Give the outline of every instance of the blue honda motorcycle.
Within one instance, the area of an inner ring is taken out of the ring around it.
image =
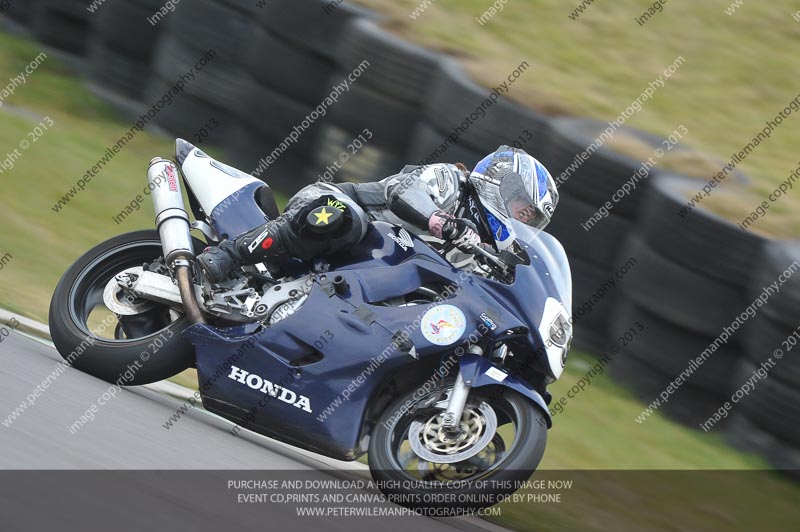
[[[550,421],[547,386],[562,374],[572,337],[570,271],[562,246],[551,236],[509,219],[495,220],[505,241],[499,254],[476,248],[472,266],[459,270],[420,239],[400,227],[373,221],[359,245],[310,262],[293,261],[278,278],[263,265],[243,267],[221,283],[210,283],[192,260],[207,244],[189,234],[195,229],[211,244],[234,237],[280,214],[267,184],[216,160],[179,138],[174,161],[158,158],[151,160],[144,195],[153,199],[156,229],[120,235],[91,249],[64,273],[52,299],[50,317],[51,336],[59,352],[73,366],[107,381],[133,386],[167,378],[195,366],[204,407],[252,431],[339,460],[354,460],[367,453],[370,469],[380,488],[397,503],[422,510],[431,504],[456,509],[481,508],[501,501],[534,473],[544,452]],[[184,203],[181,183],[185,183],[189,208]]]

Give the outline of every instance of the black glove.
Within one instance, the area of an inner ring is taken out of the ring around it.
[[[469,252],[474,246],[478,246],[481,242],[481,238],[478,234],[476,226],[469,220],[460,218],[456,218],[438,211],[432,216],[429,224],[432,234],[440,238],[451,241],[454,245],[463,251]]]

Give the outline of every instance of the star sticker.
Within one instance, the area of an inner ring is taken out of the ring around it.
[[[329,225],[329,220],[332,214],[327,211],[324,206],[321,211],[313,214],[317,217],[316,225]]]

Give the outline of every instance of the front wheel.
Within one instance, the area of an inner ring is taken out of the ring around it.
[[[74,367],[106,381],[127,385],[141,385],[171,377],[194,364],[194,350],[190,343],[181,337],[181,331],[188,326],[188,321],[182,309],[144,300],[127,298],[113,280],[116,276],[127,270],[147,265],[151,268],[163,264],[161,243],[157,230],[145,230],[120,235],[100,244],[83,255],[65,272],[56,288],[50,305],[49,322],[52,340],[61,356]],[[195,246],[200,252],[204,244],[195,238]]]
[[[442,423],[443,410],[431,406],[438,399],[430,395],[420,397],[417,391],[411,392],[386,409],[378,421],[370,440],[368,460],[372,475],[380,488],[392,502],[432,515],[456,515],[497,504],[519,488],[521,483],[528,480],[539,465],[546,445],[547,427],[543,413],[525,397],[509,388],[494,387],[472,390],[464,410],[460,425],[456,431],[445,429]]]

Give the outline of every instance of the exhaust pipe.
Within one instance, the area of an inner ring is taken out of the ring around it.
[[[153,202],[156,216],[155,221],[162,243],[162,248],[167,264],[171,265],[176,259],[183,258],[190,261],[194,259],[194,254],[190,230],[190,219],[185,209],[177,167],[170,161],[160,158],[154,158],[150,163],[147,174],[149,187],[152,191]]]
[[[191,323],[205,323],[195,295],[191,271],[191,264],[195,257],[190,230],[190,219],[185,209],[177,166],[171,161],[158,157],[151,160],[147,173],[149,188],[152,192],[153,203],[156,216],[155,222],[162,244],[162,250],[167,264],[174,269],[175,275],[183,304]]]
[[[191,324],[205,323],[199,304],[197,302],[193,284],[190,263],[184,259],[177,259],[174,264],[175,274],[182,301],[188,317]]]

